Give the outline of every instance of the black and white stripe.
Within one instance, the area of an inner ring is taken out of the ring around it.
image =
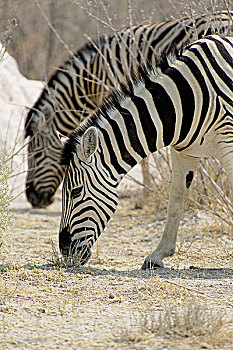
[[[60,248],[65,256],[70,251],[83,265],[90,256],[90,249],[105,227],[117,207],[117,186],[125,174],[136,164],[149,154],[169,145],[171,146],[173,170],[171,190],[169,201],[167,221],[163,236],[156,250],[146,258],[143,268],[159,266],[163,266],[162,259],[174,253],[178,228],[186,196],[200,157],[215,156],[222,162],[231,183],[233,185],[233,56],[233,38],[215,35],[207,37],[189,45],[180,54],[172,53],[163,59],[158,67],[150,71],[145,68],[112,96],[107,101],[100,110],[73,132],[66,142],[63,152],[63,165],[67,166],[66,174],[63,186],[63,206],[59,238]]]
[[[53,201],[53,196],[62,180],[64,173],[64,168],[59,165],[59,155],[62,147],[56,131],[66,136],[75,129],[81,121],[96,110],[106,96],[120,84],[126,82],[131,70],[136,72],[138,64],[156,66],[158,58],[162,52],[168,53],[173,46],[179,49],[185,44],[189,43],[205,35],[217,31],[226,32],[232,24],[229,12],[220,12],[209,16],[200,16],[193,19],[184,18],[151,25],[142,25],[129,28],[114,35],[100,40],[96,43],[90,43],[80,50],[62,66],[58,68],[49,80],[40,97],[28,114],[25,124],[26,137],[29,136],[28,169],[29,169],[26,184],[26,196],[33,206],[46,206]],[[145,124],[147,117],[145,114]]]

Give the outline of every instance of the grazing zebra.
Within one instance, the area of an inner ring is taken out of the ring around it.
[[[53,197],[64,176],[64,168],[60,165],[59,160],[62,147],[57,131],[65,136],[73,131],[81,121],[96,110],[106,96],[122,82],[126,83],[127,74],[132,67],[135,72],[139,63],[156,65],[157,56],[162,52],[168,53],[172,46],[180,47],[206,34],[210,34],[218,29],[222,32],[226,32],[230,25],[229,12],[219,12],[211,16],[199,16],[194,19],[186,18],[164,22],[159,24],[135,26],[122,31],[111,37],[103,39],[95,44],[89,44],[79,51],[54,73],[43,90],[39,98],[27,115],[25,126],[25,137],[30,137],[28,144],[28,173],[26,183],[26,195],[30,203],[35,207],[45,207],[53,202]]]
[[[28,173],[26,183],[26,194],[27,198],[33,207],[45,207],[49,205],[53,202],[53,197],[63,178],[64,174],[64,167],[61,167],[59,163],[61,148],[61,144],[56,132],[61,132],[65,135],[74,130],[80,123],[83,118],[89,114],[84,107],[88,105],[89,97],[85,94],[86,88],[82,86],[85,82],[82,76],[88,63],[97,53],[99,48],[103,43],[103,38],[97,43],[88,43],[54,72],[40,96],[32,108],[30,109],[25,122],[25,138],[30,137],[28,144]],[[96,110],[96,106],[93,102],[92,110]]]
[[[143,69],[123,86],[120,91],[112,95],[100,109],[73,132],[65,142],[62,159],[62,164],[67,166],[62,191],[62,214],[59,235],[59,247],[64,256],[71,254],[81,264],[85,264],[91,254],[91,248],[115,211],[118,202],[117,187],[124,175],[136,164],[150,154],[166,146],[171,145],[172,167],[172,180],[165,231],[157,248],[145,260],[142,269],[163,266],[162,259],[174,254],[178,229],[186,197],[199,161],[201,157],[214,156],[220,160],[227,173],[230,182],[233,187],[233,37],[224,37],[213,35],[202,39],[188,46],[179,53],[174,52],[163,58],[154,70]]]

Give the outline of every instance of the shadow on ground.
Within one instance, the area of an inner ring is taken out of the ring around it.
[[[48,216],[53,217],[57,216],[60,217],[61,215],[61,211],[57,210],[58,211],[49,211],[47,208],[43,209],[25,208],[13,208],[12,211],[13,213],[22,214],[26,214],[24,213],[30,214],[42,216]]]
[[[89,267],[74,267],[64,268],[65,273],[78,274],[83,274],[95,276],[101,276],[105,275],[114,276],[125,276],[133,278],[150,278],[158,276],[167,279],[175,278],[188,279],[204,279],[208,280],[221,279],[233,279],[233,269],[229,268],[194,268],[193,266],[189,269],[182,269],[160,268],[155,269],[146,271],[138,270],[125,270],[109,269]],[[27,264],[16,268],[18,268],[31,270],[35,269],[48,270],[60,270],[61,268],[55,265],[51,264],[43,264],[39,265]],[[0,264],[0,273],[12,268],[9,266],[4,264]]]

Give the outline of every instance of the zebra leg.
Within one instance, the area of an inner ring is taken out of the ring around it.
[[[218,158],[222,165],[226,173],[229,185],[230,185],[231,192],[231,196],[230,200],[231,200],[233,204],[233,156],[232,158],[233,152],[233,144],[229,142],[229,139],[227,139],[228,134],[226,132],[226,140],[223,140],[223,136],[221,139],[218,143],[216,147],[217,150],[215,155],[217,159]]]
[[[140,163],[142,174],[142,179],[143,185],[146,185],[143,188],[142,194],[139,194],[139,198],[137,200],[135,205],[135,209],[141,209],[147,201],[149,196],[149,192],[148,187],[151,187],[151,180],[149,172],[149,169],[148,158],[144,158]]]
[[[149,166],[148,157],[144,159],[143,159],[140,164],[141,164],[143,180],[143,184],[147,186],[143,188],[143,201],[147,201],[147,200],[149,196],[149,191],[147,187],[150,187],[151,185],[151,178],[149,172]]]
[[[197,167],[200,158],[196,158],[185,155],[178,152],[171,148],[172,164],[172,180],[170,192],[167,216],[167,220],[164,232],[159,244],[153,253],[146,257],[143,265],[141,269],[147,269],[159,267],[164,267],[162,260],[166,257],[174,255],[176,244],[177,234],[180,222],[181,216],[182,215],[189,188],[193,179],[193,175]]]

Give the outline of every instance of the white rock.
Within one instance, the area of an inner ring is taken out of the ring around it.
[[[43,87],[42,82],[30,80],[26,79],[19,71],[17,64],[13,58],[6,52],[0,62],[0,150],[6,149],[9,157],[13,154],[16,154],[11,161],[8,162],[13,175],[19,173],[19,175],[9,178],[10,190],[15,197],[22,193],[15,201],[15,202],[25,200],[24,191],[25,186],[26,154],[26,147],[22,147],[25,143],[24,136],[24,122],[27,112],[26,107],[29,107],[33,105],[38,97]],[[0,52],[4,52],[2,47],[0,44]],[[14,201],[11,203],[14,205]]]

